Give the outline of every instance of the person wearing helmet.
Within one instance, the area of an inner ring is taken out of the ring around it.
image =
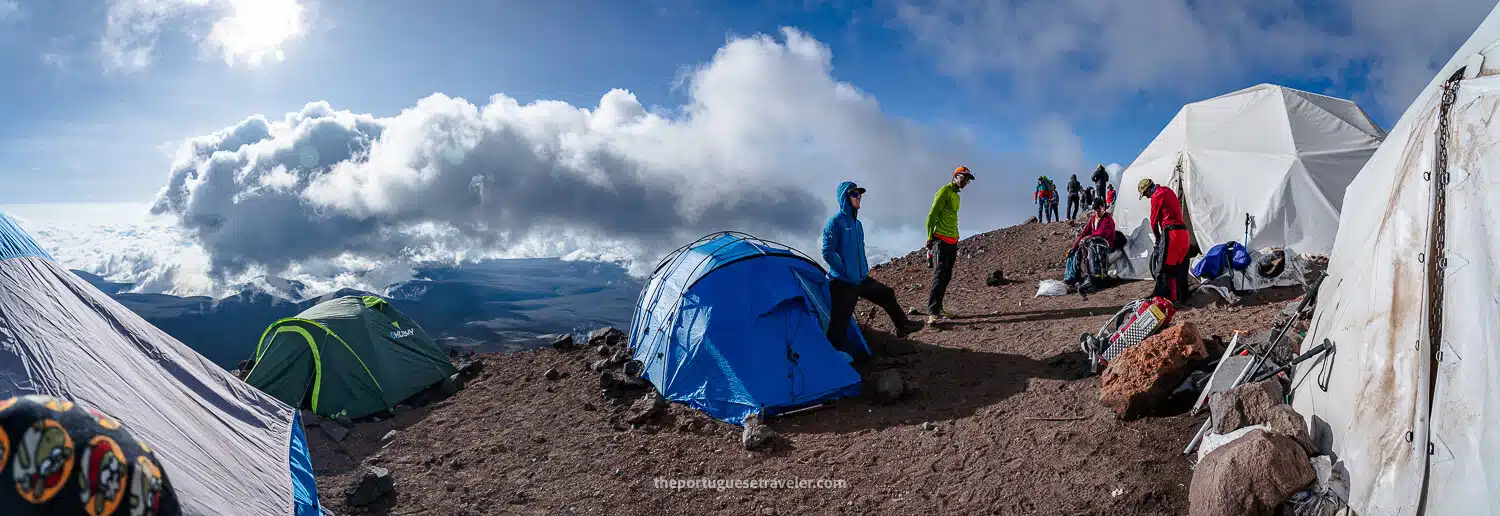
[[[848,336],[848,326],[860,298],[868,300],[883,308],[890,317],[899,339],[922,328],[922,323],[909,320],[897,301],[895,293],[891,288],[868,276],[868,265],[864,245],[862,225],[857,217],[863,194],[868,190],[846,180],[837,187],[839,211],[828,220],[821,236],[821,255],[828,266],[831,312],[826,334],[830,342],[850,355],[860,367],[870,358],[862,346],[852,344]]]
[[[1189,271],[1187,260],[1191,245],[1191,238],[1186,226],[1178,196],[1169,188],[1155,184],[1151,179],[1142,179],[1138,184],[1138,192],[1142,199],[1149,198],[1150,211],[1149,220],[1156,243],[1152,253],[1151,266],[1156,284],[1153,295],[1177,303],[1187,296]]]
[[[928,235],[926,248],[936,247],[936,262],[929,294],[927,324],[935,324],[940,317],[951,317],[952,314],[943,311],[943,303],[957,255],[957,244],[959,239],[958,224],[958,214],[960,206],[959,192],[975,177],[966,166],[959,166],[954,171],[950,182],[940,187],[935,196],[924,226]]]

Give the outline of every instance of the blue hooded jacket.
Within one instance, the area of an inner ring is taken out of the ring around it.
[[[821,240],[821,256],[830,269],[828,275],[830,279],[852,284],[862,283],[868,275],[868,265],[866,259],[862,225],[857,218],[857,209],[851,205],[849,196],[850,190],[856,187],[855,183],[846,181],[840,184],[837,189],[838,204],[840,211],[832,216],[825,225]]]

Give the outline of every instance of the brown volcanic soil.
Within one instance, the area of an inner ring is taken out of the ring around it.
[[[1033,298],[1039,279],[1061,278],[1061,260],[1076,231],[1065,222],[1007,228],[964,240],[946,305],[960,316],[945,325],[897,341],[884,314],[863,302],[857,314],[873,344],[889,352],[878,368],[896,368],[921,391],[893,405],[878,405],[867,395],[770,422],[784,437],[764,451],[748,452],[739,445],[740,429],[674,404],[660,421],[636,429],[618,422],[626,406],[612,407],[601,398],[597,373],[585,372],[584,362],[598,357],[588,350],[565,353],[549,349],[483,357],[485,371],[454,397],[389,421],[361,424],[342,444],[329,441],[314,427],[308,433],[324,505],[340,514],[832,514],[1185,514],[1191,469],[1181,451],[1203,420],[1179,414],[1122,423],[1098,403],[1098,377],[1090,375],[1076,341],[1081,332],[1095,331],[1121,304],[1149,293],[1149,282],[1126,283],[1088,297]],[[1240,308],[1185,309],[1176,320],[1196,322],[1205,336],[1264,330],[1300,287],[1250,296]],[[652,486],[656,478],[839,479],[848,483],[844,489],[665,489]],[[904,307],[923,306],[930,268],[917,253],[876,268],[872,275],[896,289]],[[342,493],[357,477],[361,460],[391,469],[397,490],[366,510],[345,508]],[[984,277],[998,267],[1018,283],[986,287]],[[391,428],[399,431],[393,443],[382,452],[378,440]],[[549,367],[569,374],[556,382],[542,378]],[[1085,418],[1074,421],[1036,420],[1046,418]]]

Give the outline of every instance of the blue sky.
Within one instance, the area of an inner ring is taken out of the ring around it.
[[[800,28],[832,49],[835,75],[873,95],[888,113],[938,125],[961,126],[975,133],[984,146],[1002,151],[1023,148],[1036,120],[1061,115],[1082,140],[1085,162],[1129,162],[1182,103],[1266,81],[1359,100],[1382,126],[1388,126],[1404,104],[1372,95],[1360,74],[1389,53],[1369,46],[1415,46],[1430,59],[1444,60],[1489,8],[1486,1],[1435,2],[1427,18],[1410,20],[1417,34],[1380,42],[1355,42],[1345,56],[1302,49],[1288,64],[1262,59],[1247,70],[1231,56],[1210,56],[1227,61],[1188,68],[1202,75],[1119,89],[1082,107],[1061,97],[1017,94],[1017,81],[1041,88],[1093,75],[1059,66],[1062,75],[1024,77],[1004,67],[954,74],[944,64],[949,42],[924,45],[921,32],[902,20],[903,3],[798,0],[710,2],[684,0],[512,2],[480,1],[302,2],[304,30],[282,45],[286,61],[231,67],[192,36],[222,14],[205,8],[161,22],[149,68],[131,73],[107,72],[99,47],[108,25],[109,3],[77,0],[7,0],[12,7],[0,27],[0,66],[11,79],[0,85],[0,96],[25,101],[6,104],[0,138],[1,203],[88,201],[147,201],[162,184],[172,143],[230,125],[249,114],[295,111],[308,100],[327,100],[339,108],[388,116],[435,91],[477,100],[499,91],[521,100],[555,99],[586,107],[611,88],[629,88],[647,105],[676,106],[685,100],[672,81],[683,68],[705,62],[729,35],[773,33],[782,25]],[[990,25],[971,20],[1005,2],[938,2],[913,2],[918,8],[972,19],[948,31],[958,43],[1017,47],[1001,33],[1017,32],[1022,15]],[[1264,9],[1268,21],[1302,20],[1329,37],[1382,37],[1379,27],[1362,34],[1353,27],[1353,7],[1320,0],[1283,12]],[[1174,28],[1165,16],[1161,24],[1123,29],[1129,37],[1147,39]],[[1063,56],[1086,68],[1102,56],[1082,52]],[[1168,2],[1142,2],[1138,10],[1167,9]],[[1412,85],[1426,80],[1421,69],[1407,69]],[[1065,24],[1070,11],[1058,7],[1052,23]],[[1152,55],[1103,58],[1152,62]],[[1219,9],[1212,3],[1193,2],[1202,10]]]
[[[723,227],[803,234],[819,227],[837,181],[852,178],[887,196],[871,205],[868,222],[890,237],[871,246],[902,250],[911,246],[931,191],[956,164],[970,165],[982,178],[971,189],[986,202],[965,204],[965,232],[1012,224],[1028,210],[1025,193],[1036,174],[1086,173],[1097,163],[1129,163],[1182,105],[1266,81],[1355,100],[1385,128],[1494,6],[1493,0],[1140,1],[791,0],[475,1],[227,0],[0,0],[0,108],[0,205],[75,203],[150,203],[183,238],[204,248],[212,275],[278,270],[353,255],[404,258],[423,253],[527,255],[648,255],[694,232]],[[327,248],[304,248],[253,228],[267,219],[358,238],[332,238]],[[456,153],[468,159],[421,167],[425,155]],[[231,132],[263,143],[242,148]]]

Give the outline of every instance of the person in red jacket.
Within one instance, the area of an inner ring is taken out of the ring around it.
[[[1075,250],[1086,240],[1091,237],[1101,237],[1107,245],[1112,248],[1114,244],[1115,225],[1111,214],[1107,211],[1105,201],[1097,198],[1093,200],[1091,216],[1073,245]]]
[[[1104,196],[1104,199],[1107,205],[1111,207],[1115,204],[1116,194],[1114,186],[1112,184],[1107,186],[1107,192]]]
[[[1187,296],[1189,271],[1187,262],[1191,241],[1181,209],[1179,198],[1170,188],[1154,184],[1151,179],[1143,179],[1137,184],[1141,198],[1150,198],[1150,226],[1156,239],[1156,245],[1153,251],[1151,265],[1156,284],[1153,295],[1177,303]]]

